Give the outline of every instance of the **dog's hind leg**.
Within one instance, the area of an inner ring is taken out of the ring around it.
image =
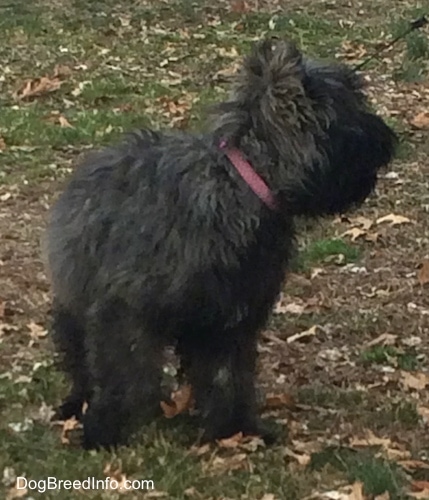
[[[162,370],[163,342],[161,338],[146,331],[140,317],[118,300],[95,309],[91,314],[87,339],[87,347],[91,377],[94,383],[94,391],[83,419],[84,435],[84,447],[88,449],[101,447],[111,448],[121,444],[126,444],[129,434],[140,420],[147,422],[161,412],[160,405],[161,398],[160,389]]]
[[[90,393],[88,375],[84,345],[85,330],[81,322],[66,308],[58,304],[54,304],[53,311],[53,318],[52,333],[53,341],[60,355],[61,368],[71,377],[72,387],[70,394],[64,400],[58,409],[52,419],[61,420],[66,420],[74,416],[79,420],[82,415],[82,408],[84,403],[88,398]]]
[[[188,377],[193,389],[197,407],[202,413],[204,431],[203,442],[228,437],[239,432],[248,435],[260,435],[269,442],[272,438],[261,425],[257,415],[257,409],[255,384],[256,344],[256,334],[252,336],[239,329],[231,329],[219,335],[206,336],[204,341],[199,342],[194,340],[188,344],[182,342],[181,348],[182,354],[190,361],[188,365]]]

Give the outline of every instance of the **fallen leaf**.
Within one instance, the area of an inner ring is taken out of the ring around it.
[[[244,433],[240,432],[228,438],[221,439],[217,441],[218,446],[222,448],[237,448],[241,443],[243,439],[243,434]]]
[[[300,315],[304,313],[305,307],[305,306],[301,304],[293,303],[284,304],[282,299],[278,301],[273,310],[274,314],[287,314],[287,313]]]
[[[293,451],[286,447],[283,452],[288,456],[292,458],[297,461],[299,465],[306,466],[311,462],[311,455],[304,453],[297,453]]]
[[[309,329],[291,336],[286,339],[286,342],[290,344],[298,340],[301,340],[305,338],[315,336],[320,328],[322,328],[318,325],[314,325]]]
[[[376,345],[380,345],[380,344],[385,346],[388,345],[393,345],[395,344],[398,337],[399,336],[387,333],[383,333],[376,338],[371,341],[366,343],[366,347],[372,347]]]
[[[390,223],[391,226],[401,225],[402,224],[411,223],[410,219],[404,216],[398,215],[392,213],[377,219],[376,223],[379,224],[386,222]]]
[[[429,259],[424,259],[417,273],[417,277],[419,282],[421,286],[423,286],[428,283],[429,283]]]
[[[362,216],[359,216],[352,219],[350,219],[350,221],[353,225],[357,225],[362,227],[363,229],[367,231],[373,226],[373,222],[372,220]]]
[[[72,431],[81,427],[81,425],[78,420],[74,417],[71,417],[73,418],[64,421],[62,425],[62,430],[60,439],[62,444],[70,444],[70,440],[68,434]]]
[[[72,71],[70,67],[66,65],[61,64],[57,64],[54,69],[54,72],[53,76],[55,77],[62,78],[70,76],[72,73]]]
[[[407,450],[403,450],[392,448],[386,448],[386,453],[388,460],[393,461],[406,460],[410,458],[411,457],[411,453]]]
[[[241,14],[246,13],[250,10],[249,7],[248,3],[244,0],[235,0],[231,2],[231,7],[230,5],[231,12],[237,13]]]
[[[47,336],[48,333],[46,329],[32,321],[28,324],[27,325],[27,329],[28,327],[30,331],[30,335],[33,340],[38,340]]]
[[[201,446],[192,446],[190,450],[190,452],[192,455],[201,456],[209,452],[211,448],[209,443],[207,443]]]
[[[19,331],[19,327],[18,326],[6,323],[0,322],[0,336],[4,334],[8,334],[15,331]]]
[[[264,494],[262,498],[259,500],[276,500],[276,497],[272,494]]]
[[[365,500],[363,493],[363,485],[361,482],[357,482],[352,485],[344,487],[339,489],[316,494],[306,498],[303,500]]]
[[[32,98],[39,97],[45,94],[53,92],[59,89],[62,83],[60,79],[57,77],[50,78],[45,76],[44,77],[27,80],[17,91],[13,93],[13,98],[16,100],[27,100]]]
[[[6,500],[13,500],[18,498],[22,498],[27,495],[28,491],[28,489],[24,487],[25,488],[20,488],[18,489],[16,485],[9,490],[8,491],[6,496]]]
[[[355,437],[350,440],[350,446],[355,447],[363,447],[376,446],[380,446],[387,449],[392,447],[392,443],[390,439],[386,438],[380,438],[374,435],[373,431],[367,431],[365,438],[359,438]]]
[[[390,495],[388,491],[386,491],[386,492],[380,495],[377,495],[375,498],[374,496],[374,500],[390,500]]]
[[[132,490],[126,488],[128,478],[125,473],[123,473],[120,466],[116,466],[111,463],[107,463],[102,472],[108,477],[117,481],[117,489],[113,486],[111,480],[108,484],[110,485],[108,489],[116,491],[123,494],[132,492]]]
[[[0,201],[6,201],[10,199],[11,197],[12,199],[12,194],[9,192],[7,192],[0,196]]]
[[[321,268],[313,268],[311,271],[310,278],[311,280],[317,277],[318,276],[326,273],[325,269]]]
[[[351,500],[366,500],[364,499],[363,490],[363,483],[359,482],[355,482],[353,485],[351,494],[350,499]]]
[[[418,129],[429,129],[429,113],[428,111],[424,111],[419,113],[413,118],[408,122],[415,128]]]
[[[408,496],[413,498],[420,499],[425,499],[425,500],[429,499],[429,481],[420,480],[416,480],[411,482],[411,491],[406,493]]]
[[[410,459],[406,460],[401,460],[397,462],[401,466],[409,471],[424,469],[425,470],[429,470],[429,463],[421,461],[422,460],[415,460]]]
[[[265,407],[271,409],[278,409],[286,407],[292,410],[296,408],[296,403],[292,395],[287,393],[283,393],[277,394],[271,393],[266,396]]]
[[[366,230],[358,228],[359,227],[354,227],[344,232],[341,236],[350,236],[352,241],[356,241],[359,237],[366,236],[367,232]]]
[[[417,408],[417,412],[422,419],[428,424],[429,424],[429,408],[424,406],[418,406]]]
[[[61,115],[58,117],[58,121],[61,127],[68,128],[74,128],[69,122],[63,115]]]
[[[203,463],[204,472],[208,472],[216,475],[225,473],[234,470],[249,470],[250,466],[247,454],[245,453],[236,453],[228,457],[223,457],[215,456],[213,460],[207,463]]]
[[[184,385],[176,391],[172,393],[171,398],[171,402],[167,402],[161,401],[160,404],[164,414],[165,418],[172,418],[191,409],[193,407],[194,401],[192,395],[192,387],[189,385]]]
[[[419,390],[424,390],[429,384],[429,375],[425,373],[421,372],[416,372],[400,371],[400,381],[404,388],[408,389]]]

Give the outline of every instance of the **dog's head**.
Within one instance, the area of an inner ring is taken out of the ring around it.
[[[315,206],[310,209],[297,208],[297,213],[335,213],[361,202],[374,187],[378,169],[390,161],[394,153],[395,137],[392,131],[381,119],[371,112],[363,88],[363,81],[355,71],[343,64],[319,62],[304,56],[292,42],[279,40],[265,40],[255,45],[252,52],[245,60],[230,100],[223,105],[224,136],[239,138],[250,130],[255,137],[267,144],[271,151],[282,159],[289,171],[284,172],[283,179],[292,177],[302,181],[302,185],[318,185],[325,190],[325,203],[309,188],[308,193],[314,195]]]
[[[353,70],[344,65],[320,62],[303,56],[293,42],[284,40],[268,39],[255,44],[251,53],[244,61],[233,92],[232,100],[247,119],[247,125],[277,142],[277,148],[287,147],[292,136],[301,141],[301,148],[311,135],[323,134],[329,127],[332,122],[337,120],[339,115],[348,116],[367,111],[366,99],[363,90],[363,81]]]

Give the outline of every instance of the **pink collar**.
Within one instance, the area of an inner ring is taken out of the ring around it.
[[[220,144],[221,149],[225,149],[225,153],[238,172],[256,195],[264,202],[266,206],[272,210],[277,210],[278,207],[277,202],[272,192],[262,178],[258,175],[249,162],[245,159],[240,151],[235,148],[227,148],[226,141],[223,140]]]

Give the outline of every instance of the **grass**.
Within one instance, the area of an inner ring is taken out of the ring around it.
[[[376,457],[371,453],[367,451],[361,452],[357,452],[348,448],[337,448],[328,448],[322,452],[313,455],[311,465],[316,470],[320,470],[329,466],[342,471],[346,474],[351,482],[359,481],[363,483],[365,493],[374,496],[389,492],[390,498],[393,500],[401,498],[401,484],[405,479],[396,468],[384,460]]]
[[[78,156],[88,149],[115,140],[126,130],[141,125],[200,128],[206,108],[226,95],[227,87],[215,74],[234,64],[248,49],[252,41],[267,34],[293,37],[308,54],[334,59],[344,43],[374,47],[379,41],[386,23],[375,25],[371,16],[346,25],[320,10],[289,8],[273,12],[263,7],[236,13],[226,2],[197,2],[186,0],[167,2],[116,2],[112,0],[63,2],[29,2],[20,0],[0,6],[0,30],[3,35],[0,50],[0,146],[0,180],[7,195],[10,185],[31,187],[27,205],[11,205],[10,222],[25,216],[25,229],[33,228],[35,215],[30,209],[35,200],[54,193],[44,191],[53,180],[67,176]],[[128,448],[119,448],[115,453],[82,451],[78,446],[61,444],[61,428],[49,424],[43,410],[57,405],[67,391],[67,382],[55,368],[45,341],[31,348],[23,331],[35,314],[46,317],[47,305],[42,312],[31,294],[35,285],[28,279],[21,294],[16,293],[7,298],[18,311],[12,319],[0,316],[0,321],[15,321],[22,329],[15,335],[0,335],[0,360],[4,368],[0,376],[0,470],[34,479],[54,476],[59,479],[104,478],[107,463],[134,479],[154,480],[158,494],[173,500],[192,499],[299,500],[314,492],[361,480],[368,494],[375,495],[389,491],[391,499],[402,498],[404,478],[398,467],[373,453],[326,447],[321,453],[311,452],[311,467],[301,467],[285,452],[285,448],[327,439],[341,430],[344,422],[350,421],[356,430],[364,426],[386,434],[398,430],[408,437],[422,424],[415,401],[392,401],[383,394],[373,398],[363,390],[319,381],[325,369],[317,365],[310,374],[304,370],[316,360],[321,342],[318,338],[306,345],[291,344],[284,356],[275,363],[267,362],[267,372],[280,376],[290,357],[296,364],[288,376],[296,382],[298,403],[310,407],[297,414],[285,409],[273,412],[279,426],[288,423],[291,436],[268,448],[226,449],[213,446],[199,457],[192,450],[198,431],[184,419],[162,420],[139,431]],[[319,266],[334,274],[336,266],[355,262],[365,257],[364,248],[333,236],[329,227],[322,238],[310,234],[298,260],[297,273]],[[365,376],[376,365],[393,365],[395,369],[414,370],[420,367],[416,351],[385,347],[376,347],[362,351],[355,368],[364,367]],[[398,77],[415,80],[425,76],[428,41],[421,33],[408,37]],[[28,100],[15,100],[12,95],[26,80],[52,76],[59,64],[69,69],[59,90]],[[274,328],[281,332],[293,322],[296,328],[309,329],[316,323],[339,322],[334,298],[329,315],[323,310],[300,317],[276,318]],[[3,267],[15,258],[18,266],[11,274],[14,281],[28,271],[27,242],[6,248],[13,235],[1,246],[0,262]],[[366,315],[355,296],[356,308],[341,327],[353,342],[357,336],[380,331],[380,324],[354,323]],[[308,300],[315,300],[318,280],[302,285],[299,293]],[[85,498],[119,498],[115,493],[87,491]],[[29,492],[32,498],[58,499],[58,492]],[[400,160],[414,156],[416,150],[403,141]],[[13,482],[2,481],[0,495],[6,497]],[[76,499],[76,493],[61,491],[61,499]],[[328,343],[338,341],[326,327]],[[393,36],[400,27],[396,20],[391,26]],[[325,281],[321,294],[328,293],[330,282]],[[275,385],[277,391],[287,391],[283,383]],[[409,14],[398,8],[397,19]],[[63,117],[72,126],[62,126],[59,117]],[[373,15],[385,17],[375,5]],[[349,15],[340,11],[342,21]],[[301,378],[292,378],[301,370]]]
[[[313,241],[303,248],[299,255],[295,267],[298,269],[305,270],[310,268],[313,266],[324,263],[326,264],[330,263],[343,265],[349,263],[355,262],[358,260],[361,253],[358,247],[350,244],[343,240],[339,239],[321,239],[319,240]]]
[[[398,349],[392,346],[385,346],[377,345],[365,350],[361,354],[361,359],[364,364],[379,364],[381,365],[388,364],[396,366],[403,370],[413,371],[417,369],[419,365],[415,352],[411,350],[404,352],[399,351]]]

